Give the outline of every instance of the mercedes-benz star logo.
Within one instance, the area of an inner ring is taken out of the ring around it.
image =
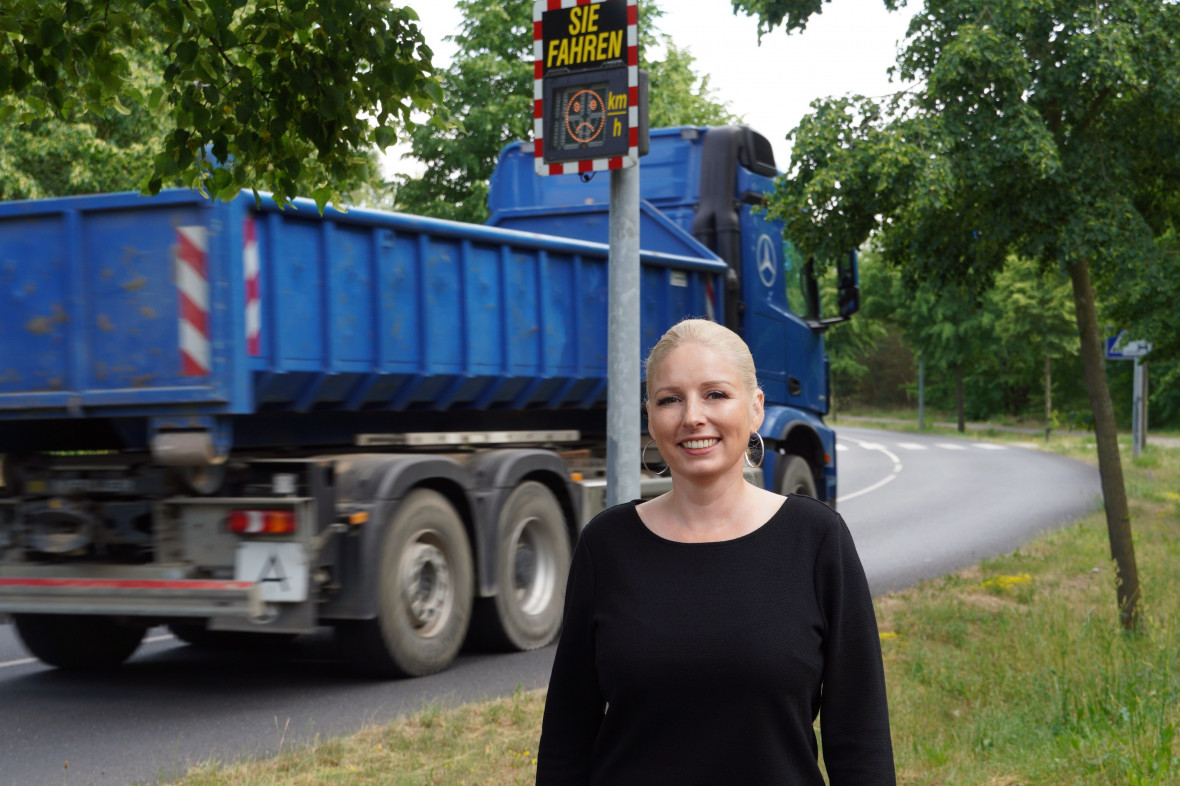
[[[774,285],[777,275],[777,263],[776,254],[773,242],[768,235],[764,234],[758,238],[756,256],[758,273],[763,284],[768,288]]]

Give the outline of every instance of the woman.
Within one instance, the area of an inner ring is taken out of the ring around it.
[[[554,784],[823,784],[813,723],[820,716],[824,761],[832,785],[895,783],[882,664],[874,613],[864,573],[843,520],[821,502],[802,496],[783,497],[748,484],[742,476],[748,448],[763,420],[763,402],[749,349],[734,332],[706,320],[687,320],[671,328],[653,349],[646,363],[648,430],[671,473],[673,490],[648,502],[619,504],[596,517],[580,535],[569,577],[563,630],[553,666],[540,743],[537,784]]]

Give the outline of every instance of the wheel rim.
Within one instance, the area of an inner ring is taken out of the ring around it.
[[[518,607],[524,614],[531,615],[539,614],[549,607],[557,587],[557,566],[553,547],[546,535],[544,524],[538,517],[528,517],[517,524],[513,537],[513,568],[514,591]]]
[[[446,628],[446,624],[454,609],[456,600],[449,561],[437,535],[430,532],[420,532],[404,553],[400,572],[402,601],[415,632],[424,637],[434,636]]]

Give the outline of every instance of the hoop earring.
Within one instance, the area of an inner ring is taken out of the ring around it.
[[[765,455],[765,447],[763,439],[759,433],[753,432],[748,440],[750,444],[743,456],[746,466],[752,468],[758,468],[762,465]],[[756,437],[758,445],[757,455],[759,457],[756,463],[750,458],[750,449]]]
[[[655,440],[653,439],[645,444],[641,452],[641,463],[643,467],[648,473],[656,476],[660,476],[667,472],[669,468],[666,464],[662,470],[658,472],[651,470],[646,461],[646,451],[651,444],[654,444]]]

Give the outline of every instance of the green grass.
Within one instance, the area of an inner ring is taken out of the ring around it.
[[[878,599],[878,605],[900,784],[1170,784],[1180,782],[1180,752],[1176,732],[1180,717],[1180,545],[1180,465],[1180,450],[1149,446],[1139,460],[1129,461],[1129,445],[1122,446],[1143,597],[1144,630],[1134,635],[1120,631],[1115,600],[1115,571],[1109,555],[1105,518],[1101,513],[1039,539],[1012,554],[987,560],[968,570]],[[1047,448],[1085,460],[1095,460],[1093,436],[1054,437]]]
[[[1131,461],[1129,442],[1122,447],[1143,596],[1143,631],[1132,635],[1120,630],[1105,522],[1101,513],[1042,537],[1011,554],[986,560],[970,569],[877,599],[899,784],[1001,786],[1056,784],[1180,784],[1180,557],[1180,450],[1149,445],[1140,460]],[[434,707],[390,725],[368,729],[348,739],[324,740],[265,761],[204,765],[176,782],[190,786],[220,784],[532,784],[544,693],[519,691],[509,698],[447,710]],[[1055,433],[1045,449],[1094,462],[1094,435]],[[1029,436],[998,432],[997,440],[1032,442]]]
[[[519,689],[510,697],[444,710],[435,704],[392,724],[370,727],[350,737],[322,740],[311,745],[293,748],[271,759],[226,764],[212,761],[192,769],[186,776],[171,782],[193,786],[262,786],[267,783],[294,786],[377,784],[384,786],[416,786],[420,784],[531,784],[535,781],[536,748],[544,702],[543,691],[524,692]]]

